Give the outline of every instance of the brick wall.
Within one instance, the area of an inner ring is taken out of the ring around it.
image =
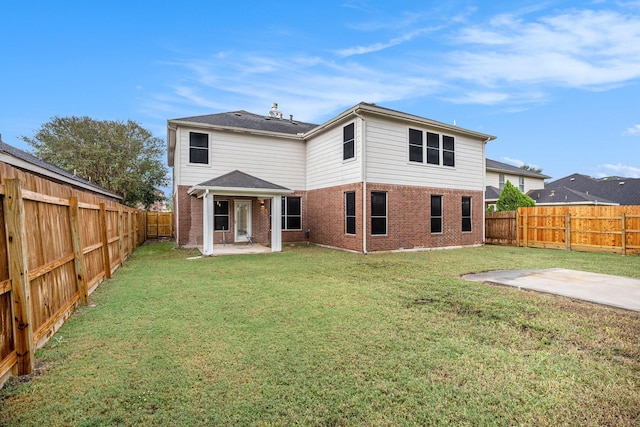
[[[367,188],[367,251],[371,252],[388,250],[476,245],[482,243],[483,211],[482,192],[452,190],[424,187],[389,185],[368,183]],[[308,208],[307,223],[311,231],[310,242],[362,252],[362,183],[353,184],[310,191],[308,195]],[[387,235],[371,235],[370,214],[371,210],[370,197],[372,191],[383,191],[387,193]],[[347,235],[345,231],[344,193],[348,191],[356,191],[356,235]],[[443,204],[443,233],[432,234],[430,230],[431,195],[441,195]],[[472,231],[462,233],[462,196],[472,196]]]
[[[367,190],[367,251],[371,252],[388,250],[478,245],[483,243],[483,192],[452,190],[436,188],[379,184],[369,183]],[[339,248],[362,252],[362,182],[353,184],[303,192],[297,192],[291,195],[302,197],[302,230],[282,231],[282,243],[306,242],[305,230],[310,229],[309,242]],[[179,202],[179,245],[202,245],[202,200],[188,195],[186,186],[180,186],[178,194]],[[270,225],[271,199],[264,199],[264,207],[257,198],[244,198],[252,201],[252,233],[257,243],[270,244]],[[387,193],[387,234],[382,236],[371,235],[370,216],[370,195],[372,191],[383,191]],[[353,190],[356,194],[356,235],[347,235],[345,231],[344,194]],[[431,195],[441,195],[443,206],[443,233],[432,234],[430,228]],[[472,232],[462,232],[462,196],[470,196],[472,200]],[[233,243],[234,197],[220,197],[215,200],[226,200],[230,202],[229,222],[231,230],[225,233],[227,243]],[[217,230],[214,234],[214,244],[222,243],[222,232]]]
[[[177,206],[178,208],[176,216],[175,214],[176,227],[178,238],[178,245],[182,246],[187,245],[195,245],[195,242],[190,242],[191,227],[192,221],[192,205],[194,197],[189,196],[187,192],[189,187],[187,186],[178,186],[178,190],[176,196],[178,201]],[[202,210],[201,199],[199,209],[196,205],[196,210],[200,210],[200,220]],[[202,226],[200,221],[200,231]]]
[[[428,248],[477,245],[483,243],[483,196],[482,192],[423,187],[402,186],[379,184],[368,184],[368,202],[370,207],[370,191],[382,191],[387,192],[387,235],[381,236],[374,236],[370,234],[370,218],[367,227],[369,233],[367,245],[369,251],[377,251],[401,249]],[[431,195],[441,195],[443,207],[442,233],[432,234],[430,229]],[[462,232],[462,196],[470,196],[472,200],[472,232]]]
[[[309,191],[307,199],[308,203],[307,225],[310,230],[310,242],[345,249],[362,252],[362,182],[353,184]],[[346,235],[344,200],[344,193],[354,191],[356,195],[356,235]]]
[[[289,197],[301,197],[302,219],[302,230],[282,230],[282,243],[291,243],[306,242],[306,237],[305,233],[307,228],[309,228],[308,219],[309,212],[308,201],[308,193],[303,191],[297,191],[293,193],[286,196]]]

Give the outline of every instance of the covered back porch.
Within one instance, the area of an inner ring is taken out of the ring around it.
[[[282,247],[282,226],[281,222],[282,210],[282,196],[294,192],[288,189],[237,170],[191,187],[188,192],[191,195],[203,199],[202,208],[202,228],[203,232],[201,252],[207,256],[221,254],[244,253],[264,251],[268,245],[271,252],[280,252]]]

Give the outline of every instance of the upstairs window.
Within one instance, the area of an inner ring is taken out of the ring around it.
[[[450,136],[443,135],[442,139],[443,141],[443,165],[446,166],[455,167],[455,157],[454,142],[454,138]]]
[[[464,196],[462,199],[462,232],[472,232],[471,198],[471,197]]]
[[[455,167],[455,142],[454,137],[430,132],[426,132],[426,161],[424,150],[424,132],[420,130],[409,128],[409,162],[424,163],[434,165],[441,165],[451,167]]]
[[[371,192],[371,235],[387,235],[387,192]]]
[[[301,197],[282,197],[282,230],[302,230]]]
[[[355,192],[345,192],[345,234],[356,235],[356,201]]]
[[[431,198],[431,233],[442,233],[442,195],[432,195]]]
[[[525,186],[524,182],[524,178],[525,177],[521,176],[519,178],[519,188],[520,192],[524,193]]]
[[[440,163],[439,135],[431,132],[427,132],[427,163],[432,164],[439,165]]]
[[[229,231],[229,202],[225,200],[215,201],[214,208],[214,230],[219,231]]]
[[[504,187],[505,183],[505,175],[502,173],[500,173],[499,176],[499,188],[501,191]]]
[[[419,130],[413,129],[409,129],[409,161],[414,162],[418,162],[422,163],[424,161],[423,156],[424,147],[423,136],[423,132]]]
[[[343,160],[351,159],[355,157],[355,126],[353,122],[343,128]]]
[[[190,132],[189,137],[189,163],[200,164],[208,164],[208,155],[209,151],[208,136],[209,135],[204,133]]]

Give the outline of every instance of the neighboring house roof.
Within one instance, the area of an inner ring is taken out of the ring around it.
[[[491,201],[498,200],[500,195],[501,191],[499,188],[492,186],[486,186],[485,193],[485,201]]]
[[[486,170],[490,170],[495,172],[512,174],[520,176],[526,176],[534,178],[544,179],[548,179],[552,177],[546,175],[525,169],[515,166],[500,162],[487,158],[486,161]]]
[[[603,200],[607,200],[612,201],[621,205],[640,205],[640,179],[636,178],[621,178],[617,177],[608,179],[597,179],[579,174],[573,174],[549,183],[545,187],[545,189],[556,189],[565,187],[590,196],[595,196]]]
[[[618,205],[618,203],[601,197],[588,194],[564,187],[560,187],[558,188],[548,188],[537,190],[532,190],[527,193],[536,203],[536,205],[553,205],[562,204],[585,205]]]
[[[338,123],[353,117],[363,117],[359,114],[369,114],[430,126],[434,126],[453,133],[462,134],[474,138],[483,140],[487,142],[496,138],[495,136],[477,132],[440,122],[367,103],[362,102],[320,125],[271,116],[270,114],[262,115],[252,113],[242,110],[230,112],[168,120],[168,165],[173,167],[176,144],[176,126],[181,125],[186,126],[190,125],[205,128],[241,132],[252,132],[290,138],[296,138],[302,141]]]
[[[281,194],[289,194],[293,192],[292,190],[287,188],[256,177],[237,170],[236,170],[223,175],[198,184],[189,189],[189,194],[202,195],[206,190],[214,191],[218,194],[222,194],[227,191],[231,191],[235,194],[245,193],[250,194],[262,194],[266,195]]]
[[[122,200],[122,197],[96,184],[75,175],[67,171],[45,161],[29,153],[14,147],[5,143],[0,138],[0,161],[30,172],[79,188],[103,195],[113,199]]]

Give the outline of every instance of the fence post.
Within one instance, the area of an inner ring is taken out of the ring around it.
[[[516,209],[516,246],[519,247],[520,245],[521,238],[522,234],[520,229],[521,223],[521,218],[520,211],[521,213],[521,208]]]
[[[99,204],[99,214],[101,234],[104,267],[105,279],[111,279],[111,265],[109,249],[108,234],[107,225],[106,210],[105,205],[103,202]]]
[[[35,367],[33,335],[32,312],[28,266],[27,240],[24,219],[24,206],[21,193],[20,183],[18,179],[5,179],[5,186],[4,209],[8,246],[9,270],[12,286],[11,296],[15,329],[15,349],[17,357],[17,365],[18,375],[25,375],[31,373]]]
[[[523,216],[523,245],[524,247],[528,247],[528,213],[526,209],[524,209]]]
[[[129,209],[128,214],[128,252],[128,256],[132,254],[133,250],[133,241],[135,237],[134,235],[133,228],[132,212]]]
[[[568,212],[565,215],[565,243],[566,249],[567,251],[571,251],[571,214],[572,213]]]
[[[622,212],[621,217],[621,235],[622,255],[626,255],[626,217],[625,212]]]
[[[88,305],[88,293],[85,270],[83,247],[81,241],[81,235],[79,227],[79,209],[77,197],[71,197],[69,200],[70,212],[70,225],[74,255],[74,262],[76,277],[76,286],[79,293],[80,301],[82,305]]]
[[[119,249],[120,265],[124,265],[124,241],[123,218],[123,210],[122,206],[119,206],[118,211],[118,223],[119,245]]]

